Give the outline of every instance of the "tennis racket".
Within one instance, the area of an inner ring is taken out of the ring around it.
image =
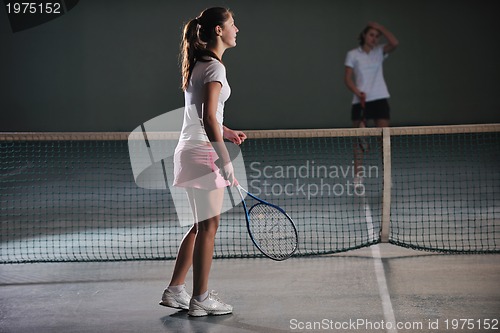
[[[359,126],[359,128],[366,128],[367,126],[365,108],[366,110],[366,101],[364,95],[363,98],[360,98],[360,102],[361,110],[360,109],[361,116],[361,120]],[[368,152],[370,147],[368,142],[366,138],[364,137],[360,137],[359,140],[359,145],[362,151],[364,152]]]
[[[253,243],[264,255],[273,260],[280,261],[287,259],[292,256],[297,249],[298,245],[298,235],[297,230],[293,221],[287,213],[280,207],[267,202],[250,193],[238,184],[237,186],[238,192],[242,201],[246,219],[248,232]],[[245,201],[243,192],[256,201],[251,207]]]

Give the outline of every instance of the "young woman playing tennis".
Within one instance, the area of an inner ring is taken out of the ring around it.
[[[366,120],[373,119],[376,127],[389,127],[390,111],[388,100],[390,96],[383,75],[383,61],[387,58],[388,54],[395,50],[399,43],[396,36],[383,26],[375,22],[369,22],[359,36],[359,42],[360,46],[348,52],[345,61],[345,68],[344,81],[348,89],[353,92],[352,106],[351,111],[351,118],[353,122],[353,127],[366,127]],[[362,154],[361,148],[355,146],[355,169],[356,175],[355,184],[360,181],[359,174],[361,165],[360,158]],[[379,40],[382,34],[388,42],[384,44],[379,44]]]
[[[232,313],[232,306],[221,301],[214,292],[208,293],[208,280],[212,261],[215,236],[218,228],[225,187],[236,184],[234,173],[228,152],[223,142],[224,137],[236,144],[240,144],[247,138],[243,132],[231,130],[222,124],[225,101],[229,98],[230,90],[226,77],[226,70],[221,60],[225,50],[236,46],[236,35],[238,31],[231,12],[225,8],[216,7],[207,9],[186,24],[184,28],[181,48],[183,88],[185,97],[185,112],[183,126],[174,157],[174,185],[185,188],[194,217],[195,222],[181,241],[174,269],[170,283],[163,293],[161,305],[189,310],[188,314],[193,316],[219,315]],[[191,298],[185,289],[185,278],[191,266],[193,267],[193,291]],[[220,162],[215,166],[216,159]]]

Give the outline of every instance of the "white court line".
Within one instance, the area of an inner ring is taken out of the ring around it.
[[[374,260],[374,268],[378,285],[379,293],[381,298],[385,322],[388,323],[388,322],[392,323],[391,328],[387,328],[386,331],[389,333],[397,333],[396,322],[392,304],[388,288],[384,270],[383,263],[381,259],[380,249],[377,243],[371,246],[371,250],[372,256]],[[370,206],[365,202],[364,204],[368,233],[369,231],[370,241],[374,240],[374,229],[372,216]]]

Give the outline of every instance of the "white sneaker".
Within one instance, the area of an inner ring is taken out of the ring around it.
[[[204,301],[200,302],[192,298],[189,305],[189,310],[188,315],[197,317],[201,316],[214,315],[221,315],[228,314],[232,313],[233,307],[230,305],[223,303],[218,297],[216,291],[211,291],[207,297]]]
[[[167,289],[164,290],[162,297],[162,299],[159,304],[165,306],[175,308],[188,310],[189,308],[189,304],[191,296],[186,292],[185,287],[184,285],[183,288],[179,293],[174,293]]]

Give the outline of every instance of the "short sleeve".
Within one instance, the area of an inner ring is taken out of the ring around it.
[[[377,46],[378,50],[378,51],[382,56],[384,60],[389,56],[389,53],[384,53],[384,48],[386,44],[381,44]]]
[[[226,71],[224,65],[218,61],[214,60],[212,60],[208,66],[205,73],[205,77],[203,81],[204,85],[205,84],[209,82],[220,82],[222,86],[226,80]]]
[[[354,68],[354,56],[352,51],[349,51],[346,56],[344,64],[347,67]]]

